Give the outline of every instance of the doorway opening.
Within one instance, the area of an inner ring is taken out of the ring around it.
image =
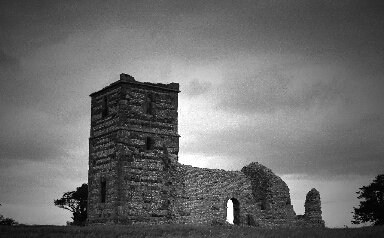
[[[229,224],[239,225],[240,223],[240,204],[238,200],[234,198],[232,198],[227,201],[227,222],[231,223]]]

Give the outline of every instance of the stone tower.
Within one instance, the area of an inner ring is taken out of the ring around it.
[[[177,162],[179,147],[178,122],[178,103],[179,83],[163,84],[145,83],[136,81],[131,75],[121,74],[120,79],[99,91],[91,94],[91,125],[89,143],[89,161],[88,182],[89,188],[88,211],[88,224],[109,223],[119,223],[128,224],[135,222],[157,223],[167,220],[170,214],[169,207],[170,202],[169,197],[170,189],[165,189],[164,172],[166,165],[165,160]]]

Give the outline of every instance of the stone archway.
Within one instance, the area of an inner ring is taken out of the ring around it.
[[[232,224],[236,225],[240,225],[240,202],[235,198],[229,198],[227,202],[227,221]]]

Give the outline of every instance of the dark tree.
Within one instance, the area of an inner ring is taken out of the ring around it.
[[[72,225],[76,225],[81,226],[85,225],[85,224],[87,217],[87,211],[88,189],[88,185],[86,184],[82,184],[82,186],[76,188],[76,191],[65,192],[61,199],[54,200],[54,204],[59,207],[71,211],[73,215],[72,219],[73,219]]]
[[[14,219],[10,218],[4,218],[1,214],[0,216],[0,226],[11,226],[18,225],[18,221],[17,223]]]
[[[0,226],[9,226],[18,225],[18,221],[17,223],[14,219],[10,218],[4,218],[4,216],[0,214]],[[1,203],[0,206],[2,206]]]
[[[384,174],[379,174],[375,179],[370,185],[361,187],[359,192],[358,190],[357,194],[359,194],[358,199],[363,199],[363,201],[360,201],[360,206],[357,208],[354,207],[353,224],[358,224],[362,223],[371,222],[375,225],[384,225]]]

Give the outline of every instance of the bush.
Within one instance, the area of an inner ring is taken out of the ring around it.
[[[0,225],[3,226],[13,226],[18,224],[14,219],[10,218],[4,218],[1,214],[0,221]]]

